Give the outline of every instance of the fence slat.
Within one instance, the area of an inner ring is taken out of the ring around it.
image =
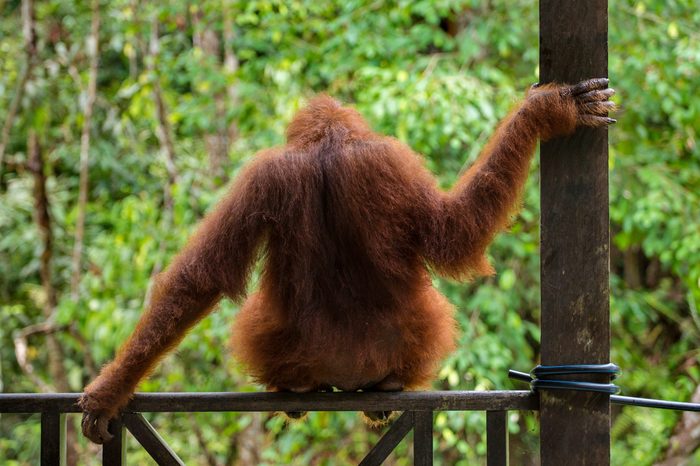
[[[509,462],[509,454],[508,447],[509,441],[507,419],[508,411],[487,411],[486,415],[487,421],[487,466],[507,466]]]
[[[58,412],[41,412],[41,454],[40,462],[41,466],[59,466],[65,463],[65,415]]]
[[[124,413],[122,419],[127,428],[131,433],[158,464],[162,466],[184,466],[182,460],[178,457],[144,417],[139,413]]]
[[[433,463],[433,411],[414,411],[414,466],[431,466]]]
[[[109,430],[114,436],[111,441],[103,445],[102,456],[102,462],[103,466],[122,466],[126,465],[126,441],[124,433],[125,428],[123,423],[118,420],[114,420],[110,423]]]
[[[380,439],[364,458],[359,466],[377,466],[382,464],[390,454],[403,439],[406,435],[413,427],[413,412],[404,412],[399,418],[394,421],[389,429]]]

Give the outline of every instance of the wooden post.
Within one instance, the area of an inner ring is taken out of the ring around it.
[[[487,466],[508,466],[509,462],[509,443],[508,420],[508,411],[486,411],[487,423]]]
[[[126,448],[125,427],[121,421],[117,420],[114,420],[110,422],[109,431],[113,434],[113,438],[108,442],[103,445],[102,456],[102,466],[122,466],[126,465]]]
[[[609,363],[610,332],[609,325],[609,239],[607,129],[579,129],[574,136],[555,140],[541,146],[541,293],[542,297],[541,338],[542,365]],[[607,0],[540,0],[540,81],[544,83],[552,81],[574,83],[587,78],[607,77]],[[543,466],[576,465],[608,466],[610,462],[610,412],[608,395],[569,391],[543,390],[541,394],[541,460]]]
[[[41,413],[41,445],[40,462],[41,466],[57,466],[64,465],[66,456],[65,442],[66,420],[65,414],[55,411],[46,411]]]
[[[413,411],[414,421],[414,466],[433,466],[433,411]]]

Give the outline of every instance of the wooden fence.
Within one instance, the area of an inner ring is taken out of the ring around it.
[[[488,462],[490,466],[507,464],[507,410],[541,410],[541,461],[544,466],[585,465],[610,466],[610,397],[606,394],[569,391],[543,390],[540,397],[527,391],[463,392],[275,394],[211,393],[138,394],[128,408],[121,422],[161,464],[182,464],[139,412],[209,411],[314,411],[395,410],[404,411],[361,464],[380,464],[406,434],[413,429],[415,465],[432,464],[432,413],[441,410],[482,410],[487,412]],[[583,129],[572,136],[543,144],[541,150],[541,190],[542,363],[546,365],[607,363],[609,359],[609,243],[607,129]],[[541,0],[540,5],[540,81],[577,82],[587,78],[607,76],[607,0]],[[77,411],[77,394],[1,394],[0,412],[40,412],[42,417],[42,465],[58,465],[61,459],[63,414]],[[124,462],[122,426],[116,426],[118,436],[104,448],[103,462],[110,466]],[[593,375],[585,380],[606,381]]]
[[[128,430],[160,465],[179,465],[184,464],[140,413],[145,412],[176,412],[327,411],[403,411],[402,415],[396,419],[360,464],[364,466],[380,465],[408,433],[413,430],[414,464],[422,466],[431,465],[433,458],[433,415],[435,411],[487,411],[487,428],[488,466],[504,466],[508,464],[508,445],[507,414],[509,410],[538,410],[538,396],[530,391],[499,391],[485,392],[463,391],[436,391],[428,392],[311,393],[307,394],[281,393],[145,393],[137,394],[119,420],[109,426],[115,437],[103,447],[102,463],[106,466],[126,465],[124,429]],[[81,412],[76,404],[79,394],[2,394],[0,398],[0,413],[41,413],[41,466],[58,466],[63,463],[65,454],[65,414]]]

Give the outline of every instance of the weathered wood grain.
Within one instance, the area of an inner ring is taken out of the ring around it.
[[[537,410],[539,404],[537,395],[525,390],[511,391],[492,391],[488,392],[470,391],[392,392],[350,393],[346,392],[301,394],[285,393],[192,392],[188,393],[137,393],[125,411],[130,412],[205,412],[209,411],[260,412],[289,411],[354,411],[391,410],[400,411],[421,410],[426,411],[467,410],[471,411],[502,410]],[[38,394],[23,393],[9,394],[0,394],[0,413],[29,413],[46,411],[72,413],[81,411],[76,403],[80,393]]]
[[[609,242],[607,129],[581,129],[572,136],[543,144],[541,150],[541,263],[542,311],[541,334],[542,364],[609,363]],[[540,81],[544,83],[553,81],[574,83],[587,78],[607,76],[607,0],[541,0],[540,5]],[[610,415],[608,395],[549,390],[541,392],[541,456],[543,466],[576,465],[610,465]]]

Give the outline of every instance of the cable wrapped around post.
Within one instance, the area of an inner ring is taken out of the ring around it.
[[[613,381],[621,373],[620,368],[614,363],[603,364],[560,365],[548,366],[537,365],[530,374],[510,369],[508,373],[509,377],[529,383],[532,391],[536,391],[540,389],[552,389],[573,390],[605,393],[610,394],[610,402],[614,404],[661,409],[684,411],[700,412],[700,403],[684,402],[616,395],[621,390],[617,385],[610,383],[609,384],[592,382],[565,380],[558,380],[552,377],[561,375],[584,374],[609,374]]]
[[[512,370],[509,370],[509,377],[524,381],[530,383],[531,388],[534,392],[540,389],[559,389],[606,393],[612,395],[619,392],[619,387],[612,383],[601,383],[593,382],[555,379],[557,375],[609,374],[612,381],[620,374],[620,369],[616,364],[610,363],[607,364],[589,364],[555,365],[549,366],[539,365],[532,370],[530,374]]]

